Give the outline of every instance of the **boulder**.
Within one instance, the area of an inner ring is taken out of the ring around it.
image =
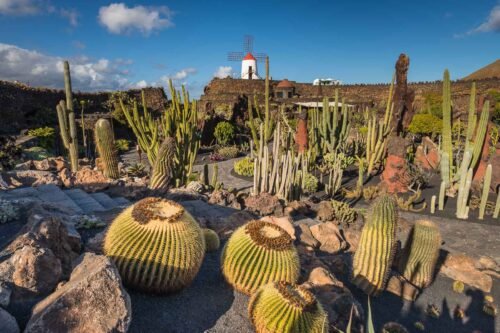
[[[107,257],[90,253],[86,253],[80,257],[79,262],[72,273],[69,281],[39,303],[33,308],[32,315],[26,327],[25,333],[38,332],[36,333],[63,332],[82,333],[91,332],[95,333],[106,332],[126,332],[131,322],[131,300],[121,283],[121,279],[116,268]]]
[[[63,182],[64,187],[69,188],[73,187],[75,181],[71,172],[69,168],[62,168],[58,173],[59,179],[60,177],[62,184]]]
[[[14,317],[11,315],[6,311],[1,308],[0,309],[0,332],[5,333],[19,333],[20,331],[19,327]]]
[[[487,293],[491,292],[493,282],[491,276],[483,272],[479,271],[476,267],[476,261],[464,254],[456,254],[448,253],[443,264],[440,268],[439,274],[440,273],[454,280],[462,281],[464,283],[479,289]]]
[[[408,192],[408,187],[410,183],[410,178],[407,169],[407,163],[406,158],[394,155],[389,155],[386,160],[384,170],[380,178],[381,180],[381,187],[385,189],[389,193],[404,193]]]
[[[287,216],[278,217],[274,216],[266,216],[262,218],[259,220],[271,223],[277,225],[286,231],[291,237],[294,241],[296,238],[295,233],[295,229],[289,217]]]
[[[0,281],[0,307],[7,308],[10,303],[10,298],[12,293],[11,288],[10,288],[4,283]]]
[[[15,184],[19,184],[23,186],[32,186],[34,187],[42,185],[46,185],[51,184],[59,186],[62,184],[61,180],[55,175],[48,171],[29,170],[21,171],[14,171],[6,172],[6,176],[10,177],[12,182],[18,182]]]
[[[346,241],[348,244],[348,251],[353,253],[357,250],[359,243],[361,235],[361,230],[356,228],[345,228],[347,229],[343,229],[343,236],[345,237]]]
[[[317,207],[317,213],[316,217],[321,221],[331,221],[333,220],[335,216],[335,212],[332,205],[330,201],[322,201]]]
[[[333,274],[326,269],[322,267],[315,267],[310,273],[307,281],[311,286],[316,287],[320,287],[329,285],[330,286],[335,286],[342,287],[344,286],[342,282],[335,278]]]
[[[67,162],[63,157],[59,156],[60,157],[49,157],[48,160],[50,167],[50,168],[52,171],[56,171],[58,172],[65,168],[68,168],[69,166]]]
[[[87,240],[86,244],[85,245],[85,250],[89,252],[92,252],[98,254],[103,254],[103,250],[104,240],[106,235],[107,229],[105,229],[97,234],[93,237]]]
[[[310,213],[311,211],[309,206],[306,202],[302,201],[295,201],[289,202],[285,209],[285,213],[291,215],[306,215]]]
[[[226,190],[222,189],[223,190],[218,190],[214,191],[211,193],[209,198],[208,203],[222,206],[231,207],[237,209],[241,209],[241,205],[237,200],[235,194]]]
[[[205,191],[205,187],[201,182],[197,181],[190,181],[186,187],[188,190],[200,193],[202,193]]]
[[[308,225],[301,223],[297,225],[295,229],[295,233],[300,243],[306,246],[309,246],[313,248],[318,248],[320,245],[319,240],[315,239]]]
[[[320,242],[320,250],[328,253],[333,254],[337,253],[345,249],[347,245],[338,228],[334,223],[330,222],[318,224],[310,227],[311,232],[314,238]]]
[[[252,195],[246,198],[244,203],[247,210],[258,215],[264,216],[268,215],[283,216],[284,212],[284,207],[282,203],[277,196],[274,196],[268,193],[261,193],[256,195]]]
[[[424,137],[421,144],[417,148],[415,155],[415,164],[419,167],[430,172],[439,168],[440,160],[439,147],[428,137]]]
[[[33,162],[32,160],[28,160],[28,161],[21,163],[15,165],[14,170],[18,171],[22,171],[31,170],[33,166]]]
[[[33,165],[36,170],[43,171],[49,171],[51,170],[51,166],[48,159],[44,159],[40,160],[35,160],[33,161]]]
[[[104,176],[102,172],[95,170],[90,169],[92,168],[87,167],[83,167],[74,174],[74,178],[75,176],[74,185],[81,188],[87,192],[93,192],[102,191],[108,188],[110,183],[110,180]]]

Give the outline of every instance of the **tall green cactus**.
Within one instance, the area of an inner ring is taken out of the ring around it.
[[[473,169],[469,168],[467,172],[463,167],[460,171],[461,176],[460,177],[460,181],[458,191],[457,206],[456,213],[456,217],[462,219],[468,219],[469,208],[468,203],[473,174]],[[467,151],[466,154],[470,154]]]
[[[492,165],[488,164],[485,174],[483,182],[483,186],[482,193],[479,210],[479,219],[483,219],[485,211],[489,193],[489,189],[491,184],[492,170]]]
[[[352,282],[366,293],[370,295],[375,295],[381,292],[384,288],[389,275],[394,255],[396,243],[396,230],[398,217],[396,205],[395,201],[388,195],[383,195],[376,200],[370,210],[370,217],[367,219],[362,231],[359,246],[354,256],[353,267],[353,278]]]
[[[477,128],[476,133],[474,140],[473,148],[472,161],[470,167],[474,169],[481,155],[488,126],[489,114],[489,101],[485,101]]]
[[[77,131],[73,102],[71,79],[69,61],[64,61],[64,78],[66,102],[62,101],[56,106],[61,136],[64,146],[69,152],[72,173],[78,171],[78,148]]]
[[[399,269],[405,279],[409,281],[415,286],[419,288],[424,288],[430,285],[433,280],[437,261],[439,256],[439,252],[441,244],[441,237],[439,229],[435,223],[427,220],[421,220],[416,222],[411,231],[403,251],[403,255],[400,261]]]
[[[155,160],[153,167],[149,188],[153,190],[166,192],[172,183],[172,179],[174,176],[173,170],[174,166],[175,150],[176,148],[174,139],[168,136],[163,142],[160,147]]]
[[[115,147],[113,131],[109,121],[105,119],[100,119],[96,122],[95,129],[95,140],[98,152],[104,166],[104,176],[114,179],[118,179],[120,175],[119,176],[118,163],[118,159],[117,152]]]
[[[450,183],[452,176],[453,157],[452,144],[452,133],[451,126],[452,128],[451,109],[451,92],[450,75],[448,70],[445,70],[443,78],[443,94],[442,111],[443,117],[442,140],[442,152],[448,155],[442,155],[441,160],[441,164],[447,156],[448,162],[447,166],[448,168],[448,172],[441,175],[442,179],[445,183],[447,187]]]

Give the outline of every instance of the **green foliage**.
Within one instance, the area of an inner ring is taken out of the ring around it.
[[[436,116],[432,114],[416,114],[409,125],[408,130],[411,134],[429,135],[433,136],[437,134],[441,133],[442,127],[442,120]]]
[[[227,147],[223,147],[218,150],[218,154],[219,154],[225,159],[232,159],[237,157],[239,153],[239,149],[235,146],[229,146]]]
[[[334,212],[334,217],[337,222],[344,225],[348,225],[354,223],[356,220],[357,215],[356,211],[347,204],[347,203],[335,200],[331,200],[331,204]]]
[[[492,98],[494,107],[492,117],[492,121],[498,126],[500,126],[500,90],[491,89],[488,91],[488,95]]]
[[[327,314],[312,292],[301,286],[284,282],[273,282],[265,285],[258,289],[252,296],[249,302],[248,309],[249,315],[257,333],[283,332],[284,333],[322,333],[328,331],[328,318]]]
[[[53,127],[42,127],[34,129],[30,129],[27,134],[31,136],[37,137],[38,139],[39,146],[48,150],[52,150],[54,148],[55,130]]]
[[[316,176],[315,176],[310,173],[306,173],[304,176],[303,185],[303,189],[305,193],[312,194],[316,192],[317,192],[319,182]]]
[[[340,161],[340,168],[345,169],[351,165],[354,164],[355,160],[354,156],[349,156],[341,152],[338,153],[329,153],[325,154],[323,158],[325,163],[329,170],[336,168],[336,160],[339,159]]]
[[[442,118],[443,115],[442,110],[442,104],[443,100],[442,95],[436,92],[430,92],[423,94],[424,100],[424,107],[420,111],[434,116],[440,118]]]
[[[239,160],[235,162],[234,163],[234,169],[237,174],[243,176],[251,177],[254,173],[254,163],[252,159],[248,157]]]
[[[219,144],[224,145],[228,144],[232,142],[235,136],[235,131],[234,127],[231,123],[224,121],[218,123],[215,128],[214,135],[216,139]]]
[[[14,167],[17,161],[21,156],[21,148],[15,145],[15,137],[0,137],[0,171],[4,170],[8,170]]]
[[[178,203],[165,199],[149,197],[142,200],[127,208],[114,219],[106,234],[103,247],[105,255],[113,260],[126,286],[147,292],[163,294],[170,293],[181,289],[190,284],[198,272],[203,260],[205,251],[205,242],[202,230],[196,220]]]
[[[122,108],[120,106],[120,100],[127,107],[132,108],[134,104],[134,100],[126,92],[120,91],[116,91],[111,93],[107,102],[106,100],[105,106],[111,114],[112,117],[118,122],[123,125],[127,125],[127,120]]]
[[[259,287],[268,283],[281,281],[283,282],[296,283],[300,275],[300,265],[297,251],[293,244],[293,240],[287,232],[276,224],[262,221],[253,220],[237,229],[231,236],[224,247],[222,255],[222,272],[227,282],[233,286],[236,290],[249,295],[256,291]],[[242,258],[252,258],[252,260],[242,260]]]
[[[19,209],[15,203],[14,202],[0,199],[0,224],[3,224],[10,221],[14,220],[18,217]]]
[[[115,148],[120,152],[126,152],[130,149],[129,145],[129,141],[125,139],[118,139],[116,140],[115,141]]]
[[[41,147],[30,147],[32,148],[24,149],[23,151],[23,155],[27,158],[25,159],[38,160],[42,160],[52,156],[47,150]],[[3,152],[0,152],[0,157],[2,153]]]
[[[142,177],[146,175],[146,168],[144,164],[139,163],[135,163],[133,164],[127,168],[127,175],[131,176],[132,177]]]

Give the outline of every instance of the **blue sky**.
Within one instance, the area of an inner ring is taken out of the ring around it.
[[[212,79],[215,73],[224,74],[240,71],[240,63],[227,61],[227,51],[242,51],[242,41],[245,34],[254,35],[254,51],[268,53],[271,61],[271,74],[275,79],[286,78],[307,83],[318,77],[332,77],[347,83],[361,83],[386,82],[390,80],[396,59],[401,52],[407,53],[411,60],[409,79],[413,81],[440,79],[444,69],[449,68],[453,78],[460,78],[500,57],[500,4],[499,0],[343,1],[284,1],[280,0],[256,1],[158,1],[154,0],[114,2],[106,1],[0,0],[0,79],[28,82],[32,85],[58,87],[62,86],[61,59],[69,59],[72,65],[75,88],[83,90],[104,90],[149,85],[164,85],[168,78],[173,78],[176,84],[187,84],[195,97],[201,93],[204,85]]]

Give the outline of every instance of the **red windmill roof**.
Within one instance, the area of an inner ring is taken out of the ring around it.
[[[253,56],[249,51],[243,59],[244,60],[256,60],[254,56]]]

